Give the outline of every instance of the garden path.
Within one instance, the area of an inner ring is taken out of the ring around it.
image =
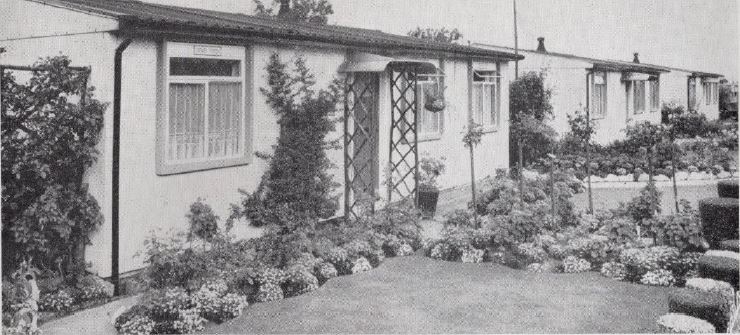
[[[578,274],[529,273],[490,263],[474,264],[439,261],[417,255],[387,259],[380,267],[369,272],[332,279],[316,291],[296,297],[273,302],[250,305],[239,318],[206,328],[205,333],[608,333],[615,332],[639,333],[656,331],[656,319],[667,312],[667,288],[638,285],[608,279],[594,272]]]

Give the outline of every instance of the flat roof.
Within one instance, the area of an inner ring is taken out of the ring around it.
[[[267,42],[284,40],[313,42],[360,48],[374,48],[391,51],[422,54],[430,53],[429,57],[436,57],[438,53],[450,56],[484,58],[510,61],[525,58],[511,52],[501,51],[450,43],[445,43],[386,33],[381,31],[334,25],[325,25],[284,20],[278,18],[258,16],[148,3],[135,0],[28,0],[34,2],[86,12],[118,19],[121,24],[120,33],[136,36],[147,36],[155,34],[188,37],[210,37],[224,40],[261,39]]]

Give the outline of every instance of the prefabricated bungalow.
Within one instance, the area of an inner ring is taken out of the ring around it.
[[[152,4],[133,0],[5,0],[0,7],[0,45],[8,50],[0,56],[0,65],[12,66],[30,65],[40,57],[67,55],[75,66],[90,68],[89,84],[96,87],[95,98],[108,103],[98,162],[88,170],[86,179],[105,216],[105,223],[95,234],[85,253],[98,275],[115,278],[143,267],[142,259],[135,256],[153,229],[185,229],[188,206],[198,198],[204,198],[222,218],[227,216],[229,205],[241,201],[238,189],[255,190],[268,164],[254,153],[271,151],[280,131],[275,116],[259,89],[268,86],[265,68],[272,53],[278,53],[284,62],[303,56],[319,85],[327,86],[335,78],[346,80],[347,102],[337,108],[337,116],[346,116],[330,136],[344,140],[344,149],[327,152],[337,167],[333,172],[334,180],[341,183],[342,215],[355,214],[358,194],[368,194],[392,201],[416,195],[418,159],[424,155],[446,158],[451,171],[441,177],[441,186],[448,187],[469,183],[469,158],[461,140],[470,119],[484,125],[485,135],[477,148],[476,175],[484,176],[508,165],[508,90],[511,61],[524,58],[511,52],[433,42],[371,30],[300,23],[238,14]],[[433,113],[425,107],[426,91],[444,86],[445,110]],[[388,190],[381,181],[387,165],[392,167],[394,187]]]
[[[569,131],[567,116],[588,106],[591,118],[595,121],[597,128],[595,139],[599,144],[606,144],[624,137],[623,129],[630,123],[644,121],[659,123],[663,120],[661,109],[664,103],[674,103],[706,115],[710,119],[717,119],[719,115],[718,92],[719,74],[711,73],[640,63],[638,54],[634,54],[633,62],[598,59],[548,51],[545,46],[543,37],[539,37],[537,49],[520,49],[519,53],[526,57],[518,63],[520,73],[545,70],[547,86],[551,88],[553,93],[551,100],[554,114],[552,125],[560,135]],[[501,51],[515,51],[511,48],[481,44],[475,46]],[[513,71],[508,75],[513,77]]]

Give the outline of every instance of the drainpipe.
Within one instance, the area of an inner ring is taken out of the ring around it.
[[[119,213],[120,153],[120,127],[121,99],[122,59],[123,53],[133,40],[129,38],[121,43],[115,50],[114,63],[114,87],[113,110],[113,127],[112,170],[112,196],[111,211],[112,241],[111,278],[114,286],[114,296],[120,295],[119,268]]]
[[[593,199],[592,195],[591,174],[590,168],[591,160],[591,152],[590,143],[591,139],[589,135],[586,142],[586,170],[587,178],[588,196],[589,214],[593,214]],[[586,114],[587,128],[590,128],[590,87],[589,76],[594,74],[591,70],[586,73]]]

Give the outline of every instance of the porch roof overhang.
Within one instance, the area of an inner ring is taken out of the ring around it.
[[[347,61],[340,66],[338,72],[342,73],[361,72],[383,72],[390,66],[408,66],[415,67],[419,73],[435,73],[439,70],[436,65],[430,62],[410,59],[401,59],[368,53],[360,52],[360,53],[351,53]]]
[[[671,71],[663,67],[652,65],[638,63],[611,61],[607,62],[594,62],[592,68],[587,70],[595,71],[618,72],[625,73],[627,78],[633,77],[637,78],[646,75],[657,75]],[[634,81],[639,79],[630,79]]]

